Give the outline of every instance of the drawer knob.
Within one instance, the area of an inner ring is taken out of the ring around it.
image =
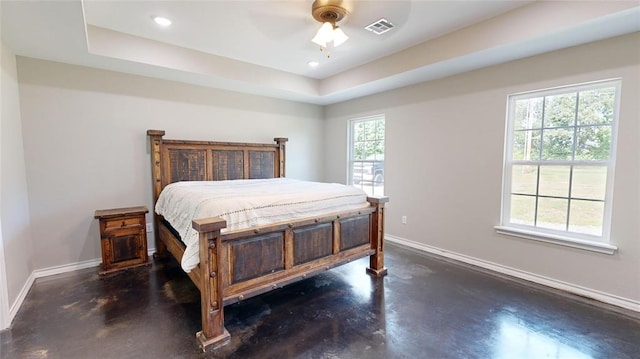
[[[126,225],[125,221],[123,220],[121,224],[121,227],[125,227]]]

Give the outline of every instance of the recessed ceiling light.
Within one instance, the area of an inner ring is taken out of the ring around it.
[[[313,68],[317,67],[318,65],[319,67],[319,62],[315,61],[311,61],[307,63],[309,64],[308,65]]]
[[[171,25],[172,21],[168,19],[163,17],[155,16],[152,19],[159,25],[166,27]]]

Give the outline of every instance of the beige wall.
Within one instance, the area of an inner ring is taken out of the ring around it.
[[[2,44],[1,56],[1,106],[0,129],[0,214],[1,232],[0,245],[3,245],[5,264],[8,300],[9,306],[13,306],[34,268],[32,239],[30,229],[30,220],[23,145],[17,72],[16,71],[16,56]]]
[[[387,234],[437,248],[610,295],[627,299],[640,305],[640,108],[640,35],[637,33],[525,59],[326,107],[325,138],[325,180],[345,182],[346,176],[346,138],[347,120],[382,113],[386,115],[386,193],[391,199],[387,212]],[[502,167],[507,95],[519,92],[617,77],[622,77],[622,90],[611,241],[620,248],[613,256],[496,234],[493,228],[500,220]],[[401,224],[402,215],[409,217],[406,225]]]
[[[259,142],[272,142],[274,137],[288,137],[287,177],[314,180],[321,179],[323,115],[322,107],[221,91],[149,78],[76,66],[18,57],[18,69],[29,200],[33,238],[36,247],[35,268],[46,268],[100,258],[100,249],[97,222],[92,216],[96,209],[143,205],[152,206],[147,129],[166,129],[166,138]]]

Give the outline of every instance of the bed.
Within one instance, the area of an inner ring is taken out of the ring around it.
[[[340,265],[366,256],[370,257],[367,273],[379,277],[387,274],[384,264],[384,207],[388,197],[366,197],[368,204],[361,208],[339,209],[327,214],[281,221],[270,224],[241,229],[227,230],[227,221],[218,217],[196,218],[191,221],[191,226],[197,233],[197,264],[187,274],[200,291],[202,330],[195,334],[201,349],[221,346],[229,341],[230,335],[224,326],[224,306],[278,288]],[[184,181],[223,181],[243,179],[276,179],[285,177],[285,158],[286,138],[274,138],[275,144],[239,143],[164,139],[165,130],[148,130],[151,162],[154,208],[164,188],[173,183]],[[186,248],[177,231],[161,216],[154,212],[156,258],[172,255],[181,264]]]

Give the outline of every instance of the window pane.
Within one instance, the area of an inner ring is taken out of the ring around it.
[[[369,141],[375,139],[375,126],[373,122],[365,122],[364,125],[364,131],[365,137],[364,135],[365,140]]]
[[[539,198],[538,204],[537,223],[538,228],[539,227],[560,230],[566,230],[566,224],[568,205],[568,200],[564,199],[543,198]]]
[[[535,210],[535,197],[531,196],[511,195],[510,214],[510,222],[512,223],[528,225],[534,226]]]
[[[542,160],[571,160],[573,151],[573,130],[565,129],[550,129],[548,130],[543,130]]]
[[[606,166],[576,166],[573,170],[571,197],[576,198],[601,200],[605,200],[607,174],[607,170]]]
[[[382,186],[384,183],[384,162],[382,161],[377,161],[372,163],[372,180],[375,186]]]
[[[535,98],[516,101],[514,130],[528,129],[541,128],[542,122],[542,113],[543,97]]]
[[[580,92],[579,96],[578,119],[578,125],[603,124],[609,124],[613,122],[613,117],[615,98],[615,90],[614,86],[609,88],[604,88]]]
[[[591,160],[606,161],[609,157],[611,144],[611,127],[607,125],[603,126],[591,126],[578,128],[578,135],[576,153],[576,160]]]
[[[589,201],[571,200],[569,230],[575,232],[601,236],[602,234],[604,207],[604,202],[596,201]]]
[[[385,121],[383,120],[377,120],[376,123],[377,127],[376,128],[376,139],[380,140],[384,140],[385,130]]]
[[[383,196],[384,194],[384,183],[381,181],[374,180],[372,184],[372,195],[377,196]]]
[[[570,166],[540,166],[540,181],[538,194],[542,196],[547,196],[568,197],[569,195]]]
[[[364,166],[363,162],[359,161],[354,161],[352,164],[352,180],[353,184],[360,184],[362,180],[364,168]]]
[[[539,144],[540,146],[540,130],[534,130],[532,131],[516,131],[514,134],[512,154],[512,158],[515,160],[538,160],[540,151]]]
[[[354,145],[354,149],[353,153],[354,159],[359,160],[365,159],[365,143],[363,142],[356,142]]]
[[[544,122],[544,127],[561,127],[574,125],[576,113],[576,101],[577,93],[570,93],[568,94],[564,94],[545,97]]]
[[[536,193],[538,174],[538,166],[514,165],[512,169],[512,193],[528,194],[535,195]]]
[[[374,120],[372,121],[367,121],[363,122],[364,126],[365,134],[365,139],[370,140],[378,140],[384,138],[384,123],[379,120]]]
[[[377,141],[370,143],[371,150],[370,152],[371,152],[367,159],[380,161],[385,159],[384,158],[384,142],[382,141]]]
[[[364,141],[365,137],[364,127],[364,123],[360,122],[356,123],[354,123],[353,128],[353,137],[354,141]]]

